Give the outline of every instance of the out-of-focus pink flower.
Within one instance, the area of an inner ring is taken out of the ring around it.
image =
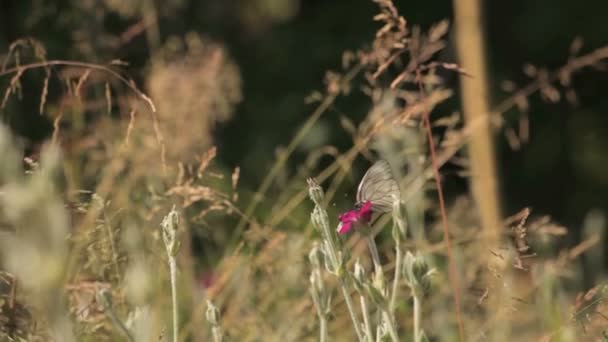
[[[215,273],[211,272],[206,272],[199,276],[199,285],[203,290],[207,290],[212,287],[215,283],[217,279],[217,275]]]
[[[340,223],[338,227],[338,234],[344,234],[351,230],[356,223],[361,222],[369,223],[371,221],[372,211],[372,205],[371,201],[366,201],[359,207],[339,215],[339,219]]]

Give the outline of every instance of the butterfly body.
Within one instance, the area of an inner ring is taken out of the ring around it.
[[[362,223],[367,224],[370,222],[374,213],[381,214],[392,211],[393,205],[395,198],[400,198],[400,190],[398,184],[394,178],[389,164],[383,160],[379,160],[370,167],[363,177],[358,187],[356,199],[357,201],[353,209],[341,214],[339,217],[340,224],[338,228],[338,233],[343,234],[349,231],[355,226]]]

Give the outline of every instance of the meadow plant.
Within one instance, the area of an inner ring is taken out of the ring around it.
[[[215,342],[220,342],[224,341],[224,334],[221,327],[220,322],[220,314],[219,310],[211,301],[207,301],[206,319],[211,325],[213,340]]]
[[[385,278],[384,272],[374,238],[368,233],[373,230],[367,224],[359,230],[368,242],[374,271],[370,278],[361,262],[357,259],[354,264],[352,272],[345,268],[340,268],[339,276],[343,278],[340,282],[345,301],[349,308],[354,329],[361,341],[370,341],[381,340],[387,336],[394,341],[400,341],[396,323],[395,313],[398,300],[404,300],[399,298],[400,279],[404,278],[410,289],[413,305],[413,337],[416,342],[422,341],[423,332],[420,326],[421,301],[430,288],[430,277],[433,272],[421,256],[415,256],[409,251],[403,256],[400,244],[406,233],[406,222],[401,213],[400,198],[394,197],[392,214],[393,220],[392,236],[395,246],[395,257],[394,274],[391,287],[387,286],[388,282]],[[321,340],[325,340],[327,332],[327,312],[331,310],[330,300],[322,301],[321,296],[326,296],[327,290],[322,280],[320,263],[323,259],[319,255],[326,256],[324,250],[315,245],[308,256],[312,266],[311,283],[311,294],[319,316],[321,335]],[[326,211],[320,206],[323,198],[323,190],[314,179],[308,179],[309,195],[315,205],[311,218],[313,224],[322,235],[322,246],[328,249],[337,248],[335,255],[342,257],[350,254],[343,246],[335,241],[334,233],[330,228]],[[363,324],[358,319],[358,313],[354,310],[348,284],[351,282],[360,299],[360,308]],[[380,319],[372,319],[370,311],[379,313]],[[333,266],[329,266],[327,272],[337,275]],[[332,265],[332,259],[331,254],[324,260]],[[339,265],[349,260],[345,259],[341,261]]]
[[[173,341],[178,342],[178,321],[179,323],[178,315],[179,307],[178,309],[177,270],[177,259],[176,257],[180,248],[180,242],[178,236],[179,215],[174,206],[170,212],[164,217],[161,223],[162,235],[167,253],[168,263],[170,271],[171,292],[172,302],[172,313],[173,325],[172,329],[173,333]]]
[[[529,98],[537,95],[550,102],[576,98],[571,85],[574,74],[608,59],[608,46],[581,55],[581,42],[574,41],[567,64],[552,71],[530,65],[524,68],[529,84],[519,87],[512,82],[503,82],[508,93],[492,110],[489,117],[465,122],[459,113],[436,116],[455,92],[442,76],[476,77],[455,64],[436,59],[445,46],[449,23],[443,20],[425,30],[409,24],[390,0],[376,0],[378,30],[366,48],[343,53],[342,69],[327,72],[323,87],[305,100],[316,106],[284,148],[277,149],[276,160],[265,172],[257,189],[248,189],[240,183],[242,168],[223,165],[212,134],[215,124],[234,118],[234,108],[243,98],[240,69],[222,44],[193,33],[161,40],[153,2],[145,1],[146,39],[155,49],[142,76],[150,97],[125,75],[126,62],[117,60],[104,64],[49,59],[42,43],[30,38],[13,42],[2,57],[0,111],[11,114],[18,100],[33,101],[37,111],[52,123],[52,134],[44,144],[26,157],[18,139],[0,125],[0,340],[13,341],[329,341],[418,341],[540,340],[545,341],[608,340],[605,271],[594,261],[605,258],[606,217],[592,210],[582,226],[582,241],[572,247],[562,244],[570,230],[525,207],[496,226],[497,245],[490,245],[480,222],[480,206],[468,195],[443,200],[442,185],[450,180],[441,168],[449,161],[460,166],[459,174],[468,175],[467,157],[460,152],[485,119],[494,131],[501,131],[512,146],[521,146],[529,136],[525,123],[515,129],[504,114],[529,109]],[[383,215],[372,221],[373,203],[364,203],[340,216],[341,194],[352,192],[360,159],[369,162],[383,158],[392,166],[400,194],[390,198]],[[300,148],[323,121],[336,119],[353,142],[346,148],[330,145],[308,150]],[[368,109],[357,123],[349,113],[338,113],[337,102],[357,94],[366,98]],[[29,77],[38,75],[41,87],[40,96],[23,98]],[[110,2],[106,10],[134,17],[139,8]],[[302,163],[295,163],[294,153],[306,152]],[[55,90],[58,79],[66,92]]]

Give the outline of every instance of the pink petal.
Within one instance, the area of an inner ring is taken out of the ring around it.
[[[339,221],[343,223],[353,222],[357,220],[359,215],[358,214],[355,210],[351,210],[340,215],[339,217]]]
[[[344,234],[348,232],[352,229],[353,221],[348,221],[350,222],[341,222],[339,225],[337,230],[339,234]]]
[[[372,211],[372,205],[371,201],[368,201],[363,204],[363,206],[359,209],[358,213],[358,217],[363,219],[363,220],[367,222],[371,221]]]

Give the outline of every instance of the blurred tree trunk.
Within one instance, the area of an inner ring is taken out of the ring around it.
[[[500,320],[500,316],[504,317],[504,310],[508,305],[508,291],[504,291],[510,281],[508,276],[506,259],[493,257],[488,250],[498,252],[502,227],[495,162],[495,153],[492,130],[490,122],[490,113],[482,18],[482,0],[454,0],[456,44],[459,63],[472,77],[461,75],[460,79],[463,110],[467,125],[475,125],[470,137],[468,147],[470,166],[470,182],[482,229],[483,249],[476,251],[482,256],[488,256],[487,270],[483,281],[488,298],[483,305],[491,320]],[[508,341],[510,328],[507,323],[494,325],[489,331],[488,339],[494,341]],[[473,330],[482,330],[482,325]]]
[[[479,210],[479,214],[483,232],[488,238],[497,242],[502,229],[495,161],[495,153],[491,126],[485,55],[483,40],[483,27],[481,17],[481,0],[455,0],[456,44],[460,66],[464,68],[472,77],[461,76],[460,80],[462,92],[462,99],[464,114],[468,124],[476,124],[476,129],[472,132],[469,145],[468,144],[471,176],[470,180],[475,201]]]

